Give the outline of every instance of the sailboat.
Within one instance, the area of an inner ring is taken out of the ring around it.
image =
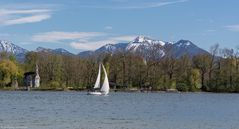
[[[103,64],[99,64],[99,69],[97,78],[94,86],[94,90],[97,89],[101,88],[100,89],[100,91],[98,91],[88,92],[89,95],[106,95],[108,94],[110,89],[109,84],[107,73],[105,68]],[[104,81],[102,86],[100,88],[101,73],[101,67],[103,68],[104,74],[105,76]]]

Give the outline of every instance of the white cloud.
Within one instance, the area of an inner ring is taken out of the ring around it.
[[[76,49],[85,50],[94,50],[106,44],[113,44],[121,42],[128,42],[133,40],[136,36],[132,35],[133,36],[124,36],[110,37],[105,40],[93,41],[92,40],[81,42],[82,41],[76,42],[74,42],[70,43],[70,46]]]
[[[0,38],[1,36],[6,37],[11,35],[8,33],[0,33]]]
[[[237,25],[231,25],[225,26],[228,30],[235,31],[239,32],[239,24]]]
[[[16,5],[13,7],[0,7],[0,17],[1,17],[0,21],[0,25],[11,25],[22,24],[29,23],[40,22],[47,19],[51,18],[52,13],[53,11],[51,9],[47,8],[39,8],[40,6],[37,8],[24,7],[20,8]]]
[[[217,31],[213,29],[210,29],[206,30],[206,32],[215,32]]]
[[[136,37],[135,35],[123,36],[113,36],[109,34],[102,32],[65,32],[57,31],[54,31],[50,32],[40,33],[32,36],[31,41],[33,42],[52,43],[69,43],[70,46],[75,49],[84,50],[94,50],[106,44],[113,44],[121,42],[127,42],[131,41]]]
[[[104,44],[111,43],[113,42],[110,40],[103,40],[101,41],[96,41],[82,42],[74,42],[70,43],[70,46],[76,49],[83,50],[94,50],[98,48]]]
[[[131,35],[129,36],[120,36],[109,38],[112,40],[117,41],[115,42],[124,41],[131,41],[138,36],[134,35]]]
[[[111,26],[105,26],[104,29],[107,30],[112,30],[114,28]]]
[[[163,2],[149,3],[145,3],[141,5],[131,6],[125,7],[127,10],[127,8],[130,9],[138,9],[151,8],[155,8],[164,6],[169,5],[180,3],[186,2],[189,0],[178,0],[176,1],[170,1],[166,2],[168,1]]]
[[[42,13],[48,13],[52,11],[48,9],[0,9],[0,16],[8,15],[15,14],[27,14]]]
[[[15,19],[9,20],[5,20],[7,21],[3,22],[5,25],[12,25],[19,24],[30,23],[39,22],[50,18],[52,16],[47,14],[43,14],[41,15],[36,15],[25,17]]]
[[[136,2],[130,3],[127,1],[123,1],[119,0],[118,2],[117,0],[114,2],[123,3],[123,5],[121,4],[112,5],[104,6],[87,5],[84,5],[80,7],[93,8],[97,8],[101,9],[99,8],[106,9],[141,9],[152,8],[156,8],[169,5],[180,3],[183,3],[188,1],[190,0],[182,0],[166,1],[152,2],[148,1],[150,2]]]
[[[53,32],[48,32],[37,34],[32,36],[31,40],[37,42],[45,42],[52,43],[59,42],[65,40],[82,40],[80,41],[86,40],[90,38],[106,35],[105,33],[101,32],[65,32],[55,31],[51,31]]]

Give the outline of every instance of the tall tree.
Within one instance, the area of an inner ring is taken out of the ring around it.
[[[201,82],[202,88],[203,90],[207,90],[207,86],[205,84],[205,75],[208,71],[210,64],[210,57],[208,55],[204,54],[202,55],[198,55],[194,57],[193,58],[193,63],[195,67],[196,68],[200,70],[201,76]]]
[[[215,61],[219,52],[219,44],[216,44],[210,48],[210,55],[211,53],[210,58],[211,58],[209,64],[209,72],[208,76],[209,74],[208,78],[209,82],[208,80],[210,86],[211,84],[211,80],[213,71],[215,68],[217,64],[216,61]]]

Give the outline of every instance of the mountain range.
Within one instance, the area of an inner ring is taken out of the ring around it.
[[[186,54],[192,57],[199,54],[208,54],[208,52],[207,51],[200,48],[190,41],[188,40],[180,40],[174,43],[159,40],[155,40],[144,36],[138,36],[132,41],[128,43],[107,44],[93,51],[85,51],[81,52],[76,56],[85,57],[86,57],[103,53],[109,53],[113,54],[119,52],[126,52],[139,53],[143,55],[141,56],[147,56],[149,52],[154,52],[158,57],[162,57],[164,56],[171,55],[174,57],[178,58]],[[29,51],[16,45],[11,42],[3,40],[0,40],[0,52],[6,52],[15,55],[17,60],[22,62],[25,58],[26,53],[29,52]],[[41,47],[39,47],[34,51],[37,52],[43,52],[62,55],[72,56],[76,55],[62,48],[54,49],[45,48]]]
[[[90,56],[95,54],[106,53],[111,53],[113,54],[117,52],[130,52],[144,54],[142,55],[147,56],[148,53],[153,51],[156,54],[160,57],[171,55],[174,57],[178,58],[184,55],[188,55],[188,56],[192,57],[199,54],[209,54],[207,51],[195,45],[195,44],[188,40],[180,40],[174,43],[170,42],[163,41],[159,40],[155,40],[147,37],[142,36],[138,36],[132,41],[128,43],[127,43],[107,44],[94,51],[84,51],[79,53],[78,55],[82,57],[85,57]]]

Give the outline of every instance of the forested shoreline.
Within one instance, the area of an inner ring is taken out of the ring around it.
[[[220,49],[218,45],[214,45],[210,50],[210,54],[204,54],[191,57],[188,54],[179,58],[175,58],[172,56],[165,56],[159,59],[156,51],[149,52],[147,56],[143,56],[139,53],[119,52],[112,54],[103,53],[98,55],[87,57],[57,55],[49,53],[39,52],[29,52],[26,56],[25,62],[21,63],[17,62],[14,56],[6,53],[1,53],[0,68],[0,83],[1,89],[10,89],[14,83],[18,83],[19,87],[20,88],[24,87],[23,76],[25,72],[35,71],[36,63],[39,67],[39,74],[41,78],[41,85],[40,89],[76,89],[86,90],[91,89],[94,84],[96,79],[99,62],[102,62],[106,67],[108,73],[111,89],[136,89],[141,90],[164,91],[168,89],[176,89],[185,92],[189,91],[194,92],[198,91],[215,92],[239,92],[239,53],[238,49]]]

